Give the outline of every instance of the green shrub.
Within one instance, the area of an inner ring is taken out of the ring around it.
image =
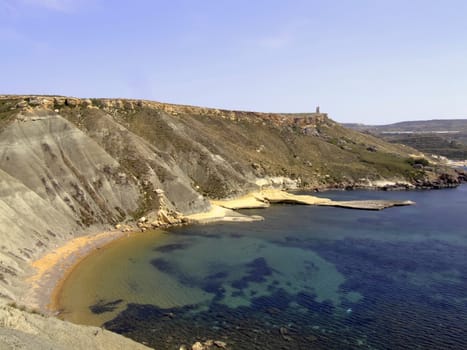
[[[424,166],[429,166],[430,164],[430,163],[427,159],[423,158],[409,158],[405,161],[407,161],[407,163],[413,166],[417,164]]]

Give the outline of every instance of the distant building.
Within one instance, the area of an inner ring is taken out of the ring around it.
[[[299,126],[302,128],[302,132],[307,135],[311,135],[315,136],[320,135],[316,128],[319,123],[325,122],[328,116],[327,113],[320,113],[320,107],[316,105],[315,112],[304,114],[298,115],[300,116],[295,115],[293,120],[294,124]]]

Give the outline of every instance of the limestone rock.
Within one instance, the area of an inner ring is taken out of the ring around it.
[[[40,98],[35,97],[31,97],[30,99],[29,97],[28,104],[31,106],[38,106],[42,104],[42,102]]]
[[[28,107],[28,102],[26,101],[21,101],[16,104],[16,108],[19,108],[20,109]]]
[[[193,349],[191,350],[205,350],[205,349],[204,345],[200,342],[199,341],[195,343],[194,343],[191,348]]]
[[[78,106],[81,102],[79,99],[75,98],[66,98],[65,103],[66,105],[70,107],[74,107]]]
[[[54,97],[54,104],[55,106],[59,106],[60,107],[65,105],[67,99],[63,97]]]
[[[227,345],[227,343],[222,341],[216,340],[215,342],[214,340],[214,345],[218,347],[218,348],[225,349],[226,349]]]
[[[84,107],[88,107],[92,106],[92,101],[89,99],[84,99],[81,104]]]

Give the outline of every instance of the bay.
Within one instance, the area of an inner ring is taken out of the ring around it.
[[[59,300],[63,310],[62,317],[77,323],[99,325],[159,349],[178,349],[181,344],[191,344],[198,340],[216,339],[224,341],[233,349],[467,349],[467,188],[464,184],[456,189],[429,191],[391,192],[363,191],[330,191],[318,195],[340,200],[381,199],[414,200],[415,206],[391,208],[383,211],[366,211],[327,207],[276,205],[264,210],[249,210],[244,213],[264,216],[266,221],[250,223],[227,223],[183,227],[132,236],[116,242],[85,259],[65,281]]]

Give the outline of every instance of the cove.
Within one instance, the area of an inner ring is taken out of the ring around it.
[[[401,349],[405,348],[462,349],[467,347],[467,229],[467,187],[462,185],[457,189],[434,191],[395,192],[349,191],[326,192],[324,196],[337,200],[380,199],[400,200],[408,198],[416,202],[416,206],[392,208],[382,212],[360,211],[339,208],[280,205],[261,210],[247,210],[248,215],[263,215],[266,221],[248,223],[227,223],[175,228],[168,231],[155,231],[119,240],[89,256],[76,267],[64,283],[58,299],[62,317],[73,322],[99,325],[159,349],[171,349],[200,340],[223,339],[232,349]]]

